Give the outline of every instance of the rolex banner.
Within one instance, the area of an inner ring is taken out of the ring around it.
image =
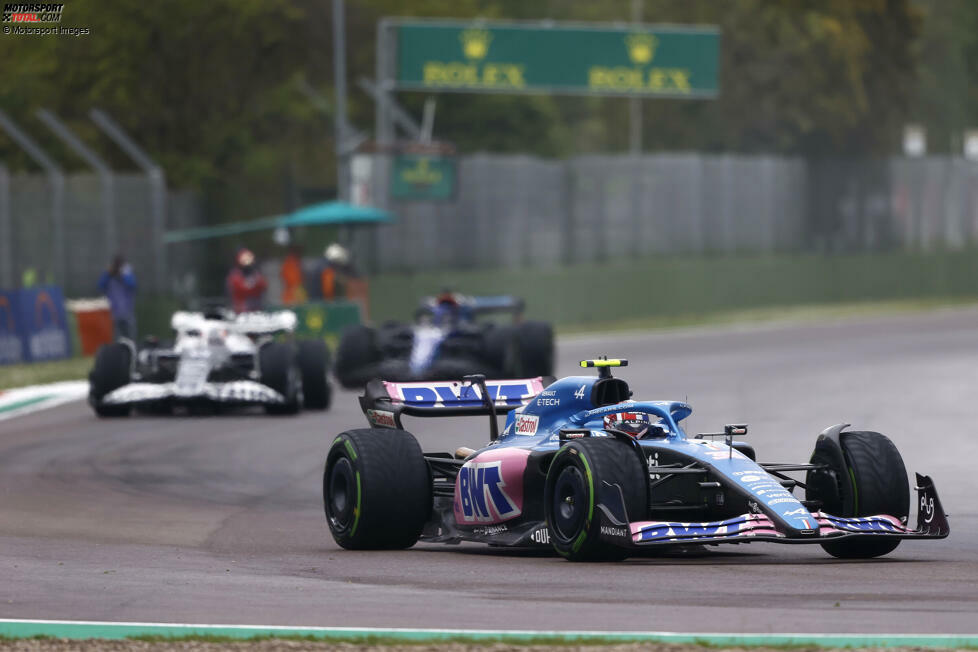
[[[555,26],[547,27],[518,23],[439,23],[396,23],[397,55],[397,87],[407,89],[522,92],[657,96],[682,98],[713,97],[718,91],[719,32],[716,28],[645,25],[611,29],[595,25]]]

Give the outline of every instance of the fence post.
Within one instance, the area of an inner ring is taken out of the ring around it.
[[[165,290],[167,274],[167,246],[164,241],[167,187],[163,169],[140,148],[125,132],[121,127],[104,112],[98,109],[92,109],[88,116],[146,173],[151,189],[150,205],[153,224],[153,233],[155,257],[154,278],[156,291],[161,292]]]
[[[63,285],[66,279],[66,273],[64,219],[64,198],[65,178],[62,170],[42,149],[0,109],[0,125],[11,137],[28,155],[31,159],[45,171],[51,186],[51,203],[53,238],[53,252],[52,269],[58,284]]]
[[[14,287],[12,232],[10,212],[10,191],[9,174],[5,166],[0,165],[0,288],[10,289]]]
[[[100,180],[103,215],[105,221],[106,253],[103,259],[107,261],[117,252],[118,244],[115,213],[114,180],[114,175],[109,165],[90,148],[83,143],[73,132],[50,111],[46,109],[39,109],[37,113],[38,118],[48,126],[55,134],[59,138],[92,168],[96,170]]]

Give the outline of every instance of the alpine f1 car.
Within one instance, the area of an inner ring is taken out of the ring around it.
[[[267,412],[275,414],[296,413],[301,407],[320,410],[328,409],[332,389],[327,377],[329,362],[328,350],[322,340],[295,341],[292,335],[296,325],[296,316],[292,311],[235,313],[222,309],[213,308],[203,312],[175,312],[170,322],[176,337],[171,347],[162,345],[150,337],[139,351],[132,341],[123,339],[100,348],[89,376],[90,384],[89,402],[98,415],[104,417],[127,416],[132,407],[154,412],[167,411],[175,405],[195,407],[262,405]]]
[[[349,388],[362,388],[370,380],[376,378],[399,381],[462,377],[468,374],[481,374],[493,378],[545,375],[552,373],[554,352],[553,332],[550,325],[542,322],[522,320],[524,301],[511,296],[471,297],[445,291],[440,296],[425,298],[416,312],[415,324],[389,322],[377,328],[360,325],[345,330],[336,353],[335,375],[342,385]],[[480,316],[501,312],[513,314],[513,323],[508,325],[477,321]]]
[[[946,538],[950,528],[931,478],[916,474],[916,527],[909,526],[910,495],[904,462],[892,441],[880,433],[848,430],[848,424],[835,425],[820,433],[808,463],[757,463],[752,446],[737,438],[746,434],[746,425],[727,425],[723,432],[688,437],[681,425],[692,407],[680,401],[633,401],[626,381],[611,376],[610,367],[626,365],[626,360],[582,361],[582,366],[599,368],[599,375],[554,379],[535,378],[487,382],[480,375],[457,381],[399,383],[372,380],[360,401],[371,428],[345,431],[334,439],[326,459],[323,483],[325,513],[329,528],[338,545],[350,549],[409,547],[418,541],[453,543],[471,541],[500,546],[549,546],[572,561],[618,559],[667,546],[759,542],[818,544],[838,558],[872,558],[892,552],[903,539]],[[480,450],[461,449],[452,453],[423,453],[414,437],[402,428],[401,416],[473,415],[490,415],[490,444]],[[508,411],[504,431],[496,436],[496,411]],[[790,472],[805,472],[804,479],[791,479]]]

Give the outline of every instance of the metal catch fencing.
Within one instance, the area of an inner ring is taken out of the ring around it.
[[[121,253],[133,264],[142,291],[149,294],[171,291],[171,278],[158,283],[153,273],[159,257],[168,253],[154,233],[152,215],[153,188],[145,175],[137,173],[117,173],[114,178],[115,244],[104,213],[99,176],[92,174],[73,174],[65,176],[60,225],[53,220],[51,183],[44,175],[23,173],[6,174],[0,169],[0,267],[0,286],[15,287],[22,283],[25,272],[33,271],[37,282],[60,284],[68,296],[90,296],[98,293],[96,283],[99,275],[108,265],[114,255]],[[168,223],[172,227],[200,225],[201,218],[198,198],[189,192],[170,192],[167,199]],[[193,251],[189,249],[170,252],[169,269],[192,269],[195,261],[186,259]],[[63,260],[57,258],[58,241],[63,242]]]
[[[378,229],[374,260],[377,271],[408,271],[472,267],[543,267],[576,262],[595,262],[631,256],[818,251],[875,251],[967,246],[978,239],[978,163],[951,157],[877,160],[812,160],[794,157],[692,154],[592,155],[557,161],[524,156],[474,155],[458,159],[458,185],[454,199],[446,202],[396,202],[391,205],[398,222]]]

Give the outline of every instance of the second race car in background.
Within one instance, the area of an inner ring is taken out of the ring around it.
[[[204,312],[175,312],[170,322],[176,336],[172,345],[163,345],[150,337],[139,350],[132,341],[124,339],[99,348],[90,377],[89,401],[98,415],[104,417],[127,416],[133,407],[156,412],[164,412],[175,406],[201,407],[261,405],[271,414],[292,414],[302,408],[324,410],[330,405],[332,389],[327,376],[329,365],[329,351],[322,340],[293,340],[296,318],[292,311],[235,313],[221,308],[212,308]]]
[[[374,378],[402,381],[441,378],[458,378],[464,375],[478,373],[490,378],[545,376],[554,372],[554,339],[551,325],[543,322],[522,320],[524,302],[519,298],[508,296],[473,297],[447,291],[438,296],[424,299],[416,312],[415,323],[389,322],[375,328],[364,325],[354,326],[344,332],[336,353],[335,375],[342,385],[349,388],[360,388]],[[509,325],[477,320],[481,316],[508,312],[514,319]]]

